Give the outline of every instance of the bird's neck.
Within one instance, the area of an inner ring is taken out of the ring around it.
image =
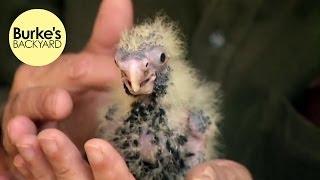
[[[163,95],[159,96],[159,93],[154,92],[151,94],[145,95],[136,97],[135,103],[142,103],[146,105],[154,105],[158,104],[158,103],[163,97]]]

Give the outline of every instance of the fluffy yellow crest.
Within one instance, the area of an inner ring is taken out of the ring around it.
[[[166,17],[161,16],[154,19],[155,20],[150,20],[136,26],[129,30],[124,32],[118,46],[118,50],[119,50],[124,54],[129,54],[143,51],[147,49],[159,46],[165,49],[167,55],[172,59],[184,59],[184,45],[180,37],[180,31],[175,24],[169,21]]]

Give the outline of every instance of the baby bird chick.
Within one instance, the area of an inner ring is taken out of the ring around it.
[[[186,62],[183,42],[179,38],[179,32],[175,25],[161,16],[152,21],[138,25],[124,33],[119,43],[115,57],[115,62],[121,73],[122,88],[114,92],[112,104],[107,106],[107,111],[101,124],[98,136],[108,140],[120,152],[134,176],[138,179],[183,179],[186,171],[195,165],[216,157],[215,149],[217,129],[216,124],[220,118],[217,109],[218,98],[217,93],[217,86],[200,80],[194,69]]]

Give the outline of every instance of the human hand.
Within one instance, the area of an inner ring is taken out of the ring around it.
[[[17,143],[19,154],[15,156],[14,161],[15,166],[22,176],[21,179],[44,180],[49,180],[53,179],[58,180],[93,180],[91,179],[100,180],[115,180],[119,179],[126,180],[135,179],[129,171],[123,159],[111,145],[104,140],[96,139],[91,139],[85,143],[85,150],[89,163],[83,159],[80,152],[70,139],[60,131],[56,129],[47,129],[40,132],[38,136],[31,134],[25,134]]]
[[[23,65],[17,70],[9,98],[5,108],[2,124],[2,128],[4,139],[4,148],[11,157],[15,156],[17,152],[17,141],[26,134],[31,134],[36,135],[39,130],[48,127],[57,125],[57,122],[62,122],[60,126],[69,137],[80,147],[81,147],[88,138],[95,130],[96,108],[101,105],[101,102],[105,102],[108,94],[108,90],[118,83],[119,77],[119,73],[113,62],[113,53],[122,31],[132,25],[132,8],[130,0],[104,0],[101,5],[91,37],[85,48],[79,53],[62,55],[58,60],[51,64],[43,67],[34,67]],[[37,123],[35,127],[33,123]]]
[[[135,179],[129,171],[124,161],[120,155],[110,144],[103,140],[97,139],[91,139],[85,143],[85,149],[89,164],[83,160],[81,154],[73,143],[61,131],[54,129],[45,129],[36,136],[32,134],[26,134],[16,143],[19,150],[19,155],[16,155],[14,162],[15,166],[23,176],[24,179],[43,180],[51,179],[64,180],[88,180],[93,179],[97,180],[130,179]],[[252,179],[249,172],[244,166],[229,160],[214,160],[199,165],[191,169],[188,173],[186,177],[187,180],[205,180],[209,179],[216,180],[250,180]]]
[[[186,180],[252,180],[252,178],[249,171],[242,165],[233,161],[227,160],[211,160],[213,161],[206,162],[202,164],[198,165],[190,170],[187,174],[186,176]]]

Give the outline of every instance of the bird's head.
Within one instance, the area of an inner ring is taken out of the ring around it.
[[[170,61],[172,61],[183,58],[184,54],[183,45],[182,41],[178,37],[179,30],[171,23],[168,23],[166,19],[158,17],[153,21],[136,26],[130,30],[123,33],[116,52],[115,58],[115,62],[121,72],[122,80],[127,93],[135,96],[146,95],[153,93],[163,93],[164,88],[166,88],[171,68],[170,65]]]

